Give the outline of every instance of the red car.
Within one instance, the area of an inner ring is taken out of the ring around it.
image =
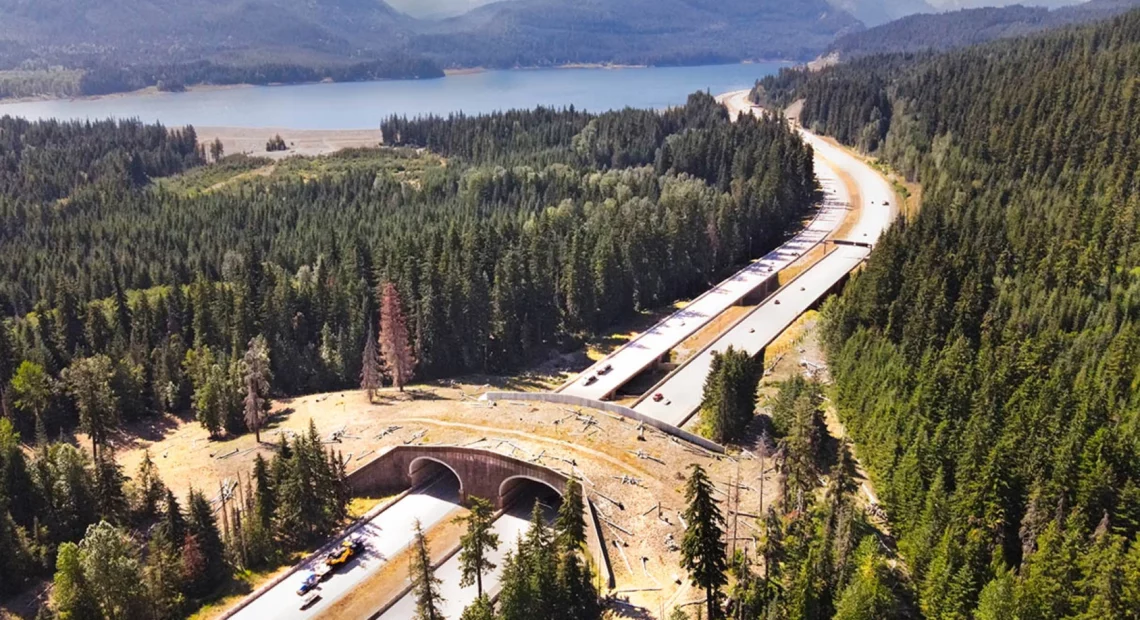
[[[664,398],[663,394],[659,392],[660,393],[656,393],[653,397],[653,401],[656,402],[661,402]]]

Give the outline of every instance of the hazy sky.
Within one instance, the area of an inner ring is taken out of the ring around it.
[[[497,0],[387,0],[391,6],[411,16],[433,18],[454,16]],[[985,6],[1003,6],[1017,3],[1033,6],[1047,6],[1053,8],[1083,2],[1087,0],[926,0],[927,4],[939,9],[949,10],[963,8],[973,8]],[[878,3],[880,0],[836,0],[833,4],[843,6],[867,2]]]
[[[496,0],[387,0],[390,5],[398,10],[414,17],[447,17],[461,14],[472,9]]]

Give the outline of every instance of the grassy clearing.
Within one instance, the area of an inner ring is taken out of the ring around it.
[[[271,160],[261,157],[254,157],[242,154],[228,156],[217,163],[196,168],[176,177],[157,180],[156,185],[167,191],[188,196],[193,196],[233,182],[243,176],[272,164]]]
[[[389,495],[380,497],[354,497],[350,502],[347,511],[350,520],[357,520],[362,518],[370,511],[376,507],[394,497]]]
[[[351,172],[363,170],[378,174],[390,174],[415,184],[428,170],[442,167],[445,163],[437,156],[409,149],[371,148],[349,148],[330,155],[316,156],[293,156],[277,162],[265,157],[238,154],[229,156],[216,163],[194,169],[177,177],[156,180],[156,186],[166,191],[192,197],[200,194],[223,190],[231,190],[245,183],[265,179],[272,181],[294,179],[309,180],[340,177]]]
[[[428,170],[444,166],[444,161],[436,155],[412,149],[396,148],[348,148],[329,155],[314,157],[295,156],[282,160],[273,172],[270,179],[279,179],[297,177],[308,180],[319,178],[336,178],[351,172],[362,170],[370,171],[376,174],[387,173],[409,181],[416,181]]]

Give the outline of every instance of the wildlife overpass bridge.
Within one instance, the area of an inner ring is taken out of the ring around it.
[[[561,495],[568,477],[551,469],[488,450],[447,446],[396,446],[353,472],[349,478],[349,483],[355,495],[386,494],[422,486],[442,474],[450,473],[458,480],[460,500],[464,502],[470,497],[479,497],[492,501],[499,510],[509,506],[517,493],[528,483],[541,483]]]

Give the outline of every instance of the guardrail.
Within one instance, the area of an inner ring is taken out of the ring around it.
[[[725,454],[726,450],[724,446],[667,423],[645,415],[630,408],[612,403],[565,394],[546,392],[487,392],[480,398],[490,401],[532,401],[545,402],[590,408],[610,412],[643,423],[716,454]]]
[[[801,278],[810,272],[817,264],[830,256],[835,250],[827,251],[825,244],[825,253],[823,257],[796,275],[785,284],[781,286],[762,302],[756,305],[756,307],[740,316],[733,321],[718,334],[697,351],[690,355],[662,378],[634,402],[634,407],[639,405],[652,394],[658,391],[697,358],[719,343],[721,338],[749,319],[756,313],[767,306],[770,300],[791,287]],[[685,421],[691,417],[694,412],[688,412]]]
[[[769,255],[780,251],[811,228],[824,214],[825,208],[821,199],[812,219],[799,231],[775,248],[771,249],[758,259],[752,261],[688,302],[685,306],[690,306],[703,298],[717,293],[718,289],[754,268],[757,261],[762,260]],[[572,385],[584,374],[616,357],[622,350],[634,346],[641,338],[674,320],[677,315],[685,311],[682,309],[668,315],[647,329],[643,330],[628,342],[582,372],[572,376],[559,386],[556,391],[560,392]],[[734,305],[752,295],[758,289],[769,284],[774,279],[778,280],[779,272],[772,272],[769,276],[732,301]],[[697,325],[692,333],[697,333],[716,318],[720,314],[710,317]],[[800,251],[800,255],[806,254],[825,242],[825,238],[811,244],[808,248]],[[628,378],[627,383],[654,363],[650,362]]]

